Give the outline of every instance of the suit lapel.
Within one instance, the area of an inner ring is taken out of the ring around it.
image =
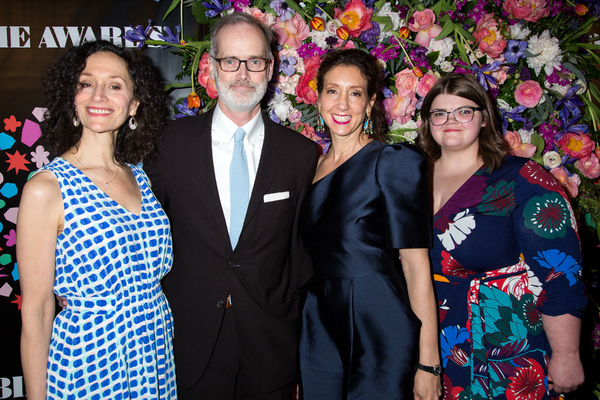
[[[270,120],[266,114],[262,113],[262,117],[264,122],[265,136],[258,169],[256,177],[244,223],[244,229],[258,208],[264,202],[264,195],[267,191],[271,183],[276,175],[282,161],[278,152],[281,145],[281,140],[274,128],[275,123]]]
[[[192,165],[191,169],[192,173],[190,181],[192,191],[199,193],[198,201],[202,208],[212,216],[214,223],[210,229],[216,228],[215,234],[224,237],[229,236],[219,197],[213,164],[211,136],[213,109],[205,115],[205,118],[199,118],[192,128],[196,134],[190,143],[187,151]]]

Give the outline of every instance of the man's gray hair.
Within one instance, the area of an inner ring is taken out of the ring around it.
[[[219,51],[217,37],[220,30],[227,26],[240,25],[248,25],[256,27],[263,33],[266,57],[272,60],[273,56],[271,45],[274,39],[273,33],[270,28],[261,23],[251,15],[243,12],[235,12],[226,15],[216,22],[211,29],[210,36],[211,45],[209,55],[213,57],[217,57]]]

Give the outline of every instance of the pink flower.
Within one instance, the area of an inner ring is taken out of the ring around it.
[[[251,15],[258,20],[262,24],[270,27],[274,25],[276,21],[274,14],[269,13],[265,13],[256,7],[244,7],[243,12]]]
[[[430,9],[426,9],[422,11],[416,11],[410,19],[407,27],[413,32],[418,32],[414,41],[424,47],[428,47],[431,39],[436,38],[442,30],[441,26],[435,24],[436,18],[435,13]]]
[[[575,198],[578,194],[578,187],[581,182],[579,175],[573,174],[570,178],[563,167],[558,167],[558,168],[554,168],[549,171],[552,176],[561,184],[569,196],[571,198]]]
[[[295,90],[297,103],[315,104],[318,97],[316,83],[317,72],[320,65],[320,56],[315,55],[304,61],[305,72],[301,76]]]
[[[383,104],[385,111],[385,116],[389,125],[394,120],[401,124],[405,124],[410,121],[415,112],[416,97],[414,93],[408,91],[403,94],[398,95],[394,94],[389,98],[384,100]]]
[[[294,108],[291,112],[289,117],[289,121],[292,123],[295,123],[300,122],[302,116],[302,112],[301,111]]]
[[[476,39],[478,43],[480,51],[493,58],[498,58],[503,52],[506,47],[507,43],[504,39],[501,33],[499,24],[494,18],[494,14],[487,14],[478,21],[476,30],[473,35]]]
[[[406,91],[411,92],[416,92],[419,82],[419,78],[413,73],[412,69],[404,69],[395,75],[395,85],[398,90],[399,94],[406,92]]]
[[[296,13],[292,18],[285,21],[286,22],[281,22],[280,18],[277,18],[277,21],[273,27],[274,32],[278,42],[281,45],[287,45],[291,47],[298,48],[302,46],[302,41],[309,37],[310,30],[308,26],[300,15]]]
[[[509,148],[509,153],[517,156],[527,158],[531,158],[535,153],[537,149],[536,146],[528,143],[522,143],[520,135],[517,131],[506,131],[504,138]]]
[[[582,133],[578,134],[572,133],[567,133],[557,142],[557,146],[562,149],[564,153],[574,158],[583,158],[587,157],[594,151],[595,147],[595,142],[586,134]]]
[[[339,9],[335,7],[335,19],[339,19],[343,25],[347,27],[351,36],[354,37],[358,37],[362,32],[372,28],[372,23],[370,22],[373,11],[371,8],[367,8],[362,0],[351,0],[345,7],[343,12]]]
[[[496,71],[491,72],[491,76],[495,78],[497,83],[498,84],[494,86],[497,87],[505,83],[507,79],[508,75],[507,73],[509,69],[509,66],[505,65],[501,65]]]
[[[549,15],[551,11],[546,7],[547,3],[545,0],[505,0],[502,7],[505,11],[509,13],[509,19],[518,20],[522,19],[531,22],[536,22],[540,19]]]
[[[422,97],[425,97],[432,87],[438,80],[438,78],[430,71],[429,71],[421,78],[417,88],[417,94]]]
[[[579,169],[585,177],[591,179],[595,179],[600,177],[600,161],[597,156],[593,152],[587,157],[581,158],[574,163],[575,167]]]
[[[212,99],[218,98],[218,94],[215,83],[211,78],[209,72],[209,54],[204,52],[199,62],[198,69],[198,80],[199,84],[205,88],[208,96]]]
[[[543,94],[543,90],[538,82],[532,80],[528,80],[519,84],[515,91],[515,99],[519,104],[524,106],[528,108],[533,108],[537,106]]]

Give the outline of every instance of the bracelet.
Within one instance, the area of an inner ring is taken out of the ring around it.
[[[418,363],[417,368],[424,371],[432,374],[436,376],[440,376],[442,372],[442,366],[440,365],[430,366],[426,366],[422,364]]]

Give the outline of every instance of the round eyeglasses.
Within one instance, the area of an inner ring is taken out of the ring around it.
[[[453,111],[448,111],[436,110],[431,112],[429,118],[432,125],[439,126],[443,125],[447,122],[449,113],[453,115],[455,120],[460,123],[467,123],[472,121],[474,116],[475,111],[480,111],[484,110],[480,107],[463,106]]]
[[[247,70],[253,72],[261,72],[267,69],[270,59],[266,58],[252,58],[245,60],[241,60],[237,58],[233,57],[229,57],[219,58],[211,57],[218,62],[221,69],[225,72],[236,72],[240,67],[241,63],[245,63]]]

